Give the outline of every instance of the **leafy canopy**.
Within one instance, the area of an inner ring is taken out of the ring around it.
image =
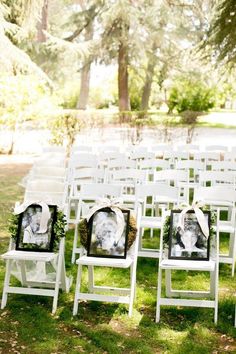
[[[171,111],[176,110],[179,114],[186,111],[201,112],[206,112],[214,106],[214,89],[210,88],[203,82],[193,78],[190,76],[186,78],[181,77],[176,81],[175,85],[171,88],[169,97],[168,106]]]

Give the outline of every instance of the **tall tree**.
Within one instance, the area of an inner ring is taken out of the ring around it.
[[[5,0],[0,3],[0,70],[5,73],[16,75],[18,73],[33,74],[39,77],[51,85],[51,82],[47,76],[26,53],[20,46],[22,38],[26,38],[29,32],[35,25],[42,5],[42,1],[31,0],[19,1],[21,0],[11,1]]]
[[[45,30],[46,32],[48,28],[48,6],[49,0],[44,0],[41,12],[41,15],[38,21],[37,26],[37,41],[40,42],[45,42],[46,40]]]
[[[215,4],[212,19],[209,31],[206,39],[203,45],[205,51],[210,45],[211,51],[213,48],[214,54],[214,58],[221,62],[229,64],[230,66],[235,65],[236,61],[236,38],[235,34],[236,22],[236,2],[233,0],[219,0],[215,2]]]

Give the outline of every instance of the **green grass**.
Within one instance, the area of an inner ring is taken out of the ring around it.
[[[191,354],[235,352],[236,348],[236,331],[233,326],[234,314],[234,306],[235,278],[231,279],[231,267],[225,264],[220,266],[220,280],[219,321],[216,327],[213,322],[213,309],[205,309],[165,307],[161,311],[161,322],[156,325],[155,320],[158,260],[139,258],[137,272],[137,294],[132,318],[128,318],[127,307],[123,305],[95,302],[80,302],[78,316],[72,317],[72,312],[75,281],[69,294],[60,293],[56,315],[51,315],[52,299],[46,297],[19,295],[10,295],[5,309],[0,311],[0,353],[51,353],[104,353],[120,354],[127,353],[156,353]],[[16,184],[22,177],[22,172],[14,171],[14,175],[7,170],[0,173],[0,183],[1,187],[0,196],[0,235],[1,239],[0,248],[1,254],[7,250],[9,235],[7,228],[7,219],[15,201],[23,195],[23,190]],[[206,288],[209,280],[209,275],[196,272],[175,272],[173,275],[174,285],[181,289],[187,286],[193,289]],[[107,268],[102,271],[96,270],[95,277],[98,284],[104,282],[126,286],[128,273],[124,270],[116,270]],[[70,264],[73,235],[73,229],[67,233],[66,248],[66,266],[68,274],[72,274],[75,280],[77,267]],[[156,232],[151,240],[146,230],[144,237],[144,247],[158,247],[159,237]],[[4,280],[5,264],[1,259],[0,264],[0,284],[1,292]],[[227,248],[227,236],[222,238],[222,248]],[[83,275],[83,287],[86,287],[86,270]]]

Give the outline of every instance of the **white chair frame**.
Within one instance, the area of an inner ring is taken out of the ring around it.
[[[160,250],[161,248],[159,263],[157,297],[156,318],[156,322],[160,322],[160,310],[161,306],[180,306],[201,307],[214,308],[214,322],[217,323],[218,315],[218,288],[219,248],[219,232],[218,228],[219,210],[217,212],[216,235],[215,243],[216,247],[214,258],[207,261],[198,261],[184,260],[166,259],[163,257],[164,253],[163,248],[163,227],[161,231],[161,241]],[[172,289],[171,284],[171,270],[192,271],[202,271],[210,273],[210,287],[209,291],[196,291]],[[165,284],[166,296],[162,298],[162,276],[163,270],[165,273]],[[210,297],[210,300],[205,300],[204,297]],[[174,298],[176,297],[185,297],[183,298]]]
[[[95,257],[89,257],[85,255],[76,260],[78,267],[77,279],[76,284],[73,311],[73,316],[77,315],[78,311],[78,305],[80,300],[104,301],[108,302],[123,303],[129,305],[129,317],[133,316],[132,315],[133,305],[135,296],[136,280],[137,256],[139,239],[138,241],[138,232],[136,238],[136,239],[130,250],[129,250],[126,258],[124,259],[107,258]],[[130,268],[130,288],[122,288],[110,286],[96,286],[94,280],[94,267],[104,267],[121,268],[126,269]],[[89,291],[86,293],[81,291],[82,269],[83,265],[88,267],[88,279]],[[138,208],[136,220],[137,220],[137,227],[139,227],[140,212],[140,208]]]
[[[218,186],[208,187],[200,187],[195,190],[194,201],[199,201],[203,202],[208,205],[213,209],[220,208],[220,210],[227,210],[229,215],[229,220],[226,221],[218,220],[219,233],[223,232],[229,234],[229,250],[228,254],[219,254],[219,262],[222,263],[231,264],[232,268],[232,278],[234,275],[235,270],[236,252],[236,209],[235,205],[236,201],[236,192],[233,187],[219,185]]]
[[[1,305],[1,309],[4,309],[7,303],[8,298],[8,294],[17,294],[36,295],[53,297],[52,313],[54,314],[57,308],[59,289],[62,289],[68,293],[72,282],[72,278],[66,278],[64,255],[65,240],[62,238],[59,244],[59,248],[58,252],[37,252],[21,251],[15,250],[15,246],[13,242],[10,242],[9,251],[1,256],[2,259],[6,260],[6,270]],[[37,272],[34,276],[28,273],[26,265],[29,261],[38,263],[44,266],[49,262],[50,262],[55,270],[55,280],[48,279],[45,277],[39,280]],[[16,276],[20,281],[22,286],[10,286],[11,276],[12,275]],[[15,273],[12,269],[17,262],[17,270]]]
[[[73,245],[71,263],[74,263],[75,261],[76,254],[82,255],[83,251],[82,247],[78,247],[78,224],[81,218],[88,212],[90,207],[94,205],[99,198],[109,197],[113,198],[117,197],[121,197],[122,189],[121,185],[108,184],[94,183],[86,184],[81,185],[81,187],[76,215],[75,226]],[[86,204],[87,200],[89,203]]]

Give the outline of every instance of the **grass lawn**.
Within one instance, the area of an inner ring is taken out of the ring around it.
[[[219,322],[216,327],[213,322],[213,309],[179,308],[169,307],[161,309],[161,322],[157,325],[154,320],[155,316],[157,276],[158,261],[153,259],[142,259],[138,259],[137,277],[137,294],[132,318],[128,318],[127,307],[123,305],[95,302],[83,302],[79,304],[78,316],[72,318],[72,311],[75,281],[69,294],[60,293],[56,315],[51,315],[52,298],[20,295],[10,295],[6,308],[0,311],[0,353],[51,353],[113,353],[166,353],[181,354],[188,353],[195,354],[236,352],[236,330],[233,326],[235,301],[233,297],[236,287],[235,277],[231,278],[231,267],[225,264],[220,266]],[[7,228],[7,220],[14,202],[22,197],[24,191],[17,184],[30,166],[24,165],[5,166],[0,164],[0,220],[1,254],[7,250],[9,239],[9,234]],[[175,272],[174,277],[175,284],[182,288],[185,284],[192,288],[206,287],[208,283],[208,275],[195,272]],[[105,279],[111,282],[126,285],[126,274],[124,270],[105,269],[101,272],[97,271],[96,276],[98,283]],[[77,267],[70,264],[73,234],[71,230],[67,235],[66,256],[66,262],[67,272],[73,275],[75,280]],[[5,264],[1,259],[0,264],[0,286],[2,291],[5,269]]]

